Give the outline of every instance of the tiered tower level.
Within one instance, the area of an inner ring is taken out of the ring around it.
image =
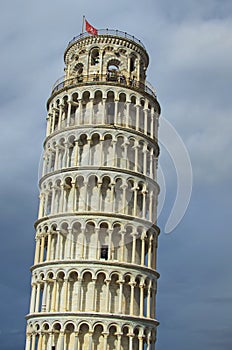
[[[105,30],[94,36],[84,33],[75,38],[69,43],[64,55],[65,67],[65,76],[55,84],[47,103],[47,131],[44,145],[43,168],[40,180],[40,202],[38,219],[35,224],[36,234],[35,260],[32,269],[32,287],[30,309],[27,319],[27,329],[26,350],[134,350],[155,349],[156,329],[158,323],[155,317],[155,304],[158,274],[156,270],[157,239],[159,232],[156,222],[158,187],[156,177],[158,153],[157,132],[160,107],[154,90],[145,79],[149,58],[142,42],[124,32]]]

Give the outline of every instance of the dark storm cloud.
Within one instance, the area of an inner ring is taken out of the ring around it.
[[[158,287],[157,316],[161,323],[158,333],[157,350],[231,349],[232,341],[229,331],[232,323],[231,279],[231,235],[230,231],[231,201],[230,197],[232,162],[230,151],[232,144],[231,100],[232,24],[232,1],[205,0],[127,1],[78,1],[70,0],[63,2],[42,0],[38,2],[24,0],[19,2],[8,1],[1,4],[0,23],[1,38],[0,120],[1,136],[0,140],[1,188],[0,195],[2,243],[0,247],[1,265],[0,311],[4,317],[0,323],[0,343],[4,350],[23,348],[25,325],[24,316],[28,311],[30,276],[29,267],[33,262],[34,234],[33,223],[36,219],[38,204],[38,166],[45,134],[46,101],[49,96],[52,85],[63,73],[63,52],[68,42],[81,31],[82,15],[86,15],[90,22],[98,28],[116,28],[130,33],[143,40],[150,55],[150,65],[147,78],[156,87],[163,114],[176,128],[190,152],[194,175],[193,194],[189,209],[180,225],[168,236],[161,233],[158,253],[158,265],[161,275]],[[161,151],[160,163],[165,172],[168,192],[167,201],[159,219],[162,232],[175,194],[175,181],[174,170],[170,171],[170,162],[166,162],[165,151]]]

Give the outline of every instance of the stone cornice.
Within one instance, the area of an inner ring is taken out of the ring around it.
[[[35,265],[31,266],[31,271],[38,270],[36,269],[40,269],[43,267],[48,267],[48,269],[55,266],[61,267],[70,267],[73,269],[77,266],[83,265],[86,269],[87,265],[89,269],[90,267],[103,268],[107,268],[107,267],[112,270],[114,266],[116,271],[119,268],[123,268],[128,271],[129,270],[133,271],[139,274],[139,273],[143,273],[147,276],[151,278],[156,278],[157,280],[160,276],[160,274],[155,270],[143,265],[129,263],[116,261],[104,260],[66,260],[60,261],[62,260],[58,261],[52,261],[40,263]]]
[[[144,317],[139,317],[121,314],[106,313],[82,312],[51,312],[47,313],[37,313],[25,315],[27,320],[40,319],[50,320],[65,319],[66,321],[67,317],[69,320],[73,318],[73,319],[78,320],[81,322],[83,317],[83,320],[88,320],[95,319],[93,320],[99,319],[111,321],[112,323],[113,320],[118,321],[123,321],[136,322],[136,324],[140,324],[144,326],[149,326],[154,327],[159,325],[159,322],[155,319],[148,318]]]

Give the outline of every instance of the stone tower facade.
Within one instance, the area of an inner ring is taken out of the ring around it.
[[[27,319],[26,350],[134,350],[155,349],[156,329],[158,323],[155,318],[155,306],[157,279],[156,262],[157,238],[160,231],[156,225],[157,199],[159,188],[156,182],[156,176],[158,155],[157,132],[160,107],[154,90],[145,79],[149,58],[142,42],[121,31],[101,30],[96,37],[85,33],[73,38],[64,53],[65,76],[55,84],[47,103],[47,130],[44,145],[43,167],[40,182],[40,202],[38,219],[35,224],[36,234],[36,244],[34,264],[31,269],[32,275],[32,285],[30,309]]]

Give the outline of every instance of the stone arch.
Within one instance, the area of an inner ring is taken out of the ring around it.
[[[78,143],[78,165],[80,166],[84,165],[88,165],[88,154],[89,150],[88,145],[88,138],[86,134],[82,134],[79,136]]]
[[[86,191],[85,180],[83,176],[82,175],[78,175],[75,181],[75,211],[80,212],[85,210],[86,200]]]
[[[146,157],[144,155],[146,146],[144,141],[140,139],[138,142],[138,155],[137,170],[142,173],[144,173],[144,159],[146,159]]]
[[[126,273],[124,276],[123,291],[122,295],[123,295],[122,301],[122,305],[123,307],[122,312],[125,314],[130,314],[131,292],[131,283],[132,277],[130,273]]]
[[[124,126],[126,125],[126,102],[127,98],[125,93],[124,92],[120,92],[122,93],[119,93],[118,112],[118,124]]]
[[[128,164],[128,168],[131,170],[135,170],[135,148],[136,142],[134,138],[132,137],[131,136],[128,140],[129,142],[127,150]]]
[[[62,99],[60,109],[61,107],[61,115],[60,126],[61,128],[65,128],[67,125],[68,106],[68,101],[69,97],[68,95],[64,95]]]
[[[60,101],[58,98],[55,103],[53,109],[53,111],[54,115],[53,113],[54,123],[54,127],[53,131],[56,131],[58,129],[59,119],[59,115]]]
[[[112,46],[107,43],[104,47],[103,45],[103,49],[104,51],[113,52],[114,50],[114,46]]]
[[[64,286],[65,272],[61,270],[56,273],[57,277],[56,276],[57,290],[56,311],[64,311],[62,310],[63,304],[63,298]]]
[[[52,204],[52,183],[50,180],[49,183],[47,185],[47,202],[46,213],[44,214],[49,215],[51,214]]]
[[[47,149],[48,153],[47,153],[48,155],[46,167],[46,173],[50,171],[51,172],[53,172],[55,169],[56,153],[56,148],[57,146],[56,141],[54,141],[51,147],[48,143]],[[49,167],[50,164],[50,169]]]
[[[75,165],[74,153],[75,145],[76,147],[75,141],[76,143],[75,137],[74,135],[70,135],[68,138],[67,147],[68,148],[67,151],[67,167],[71,167]]]
[[[61,194],[62,190],[61,185],[61,181],[62,180],[59,179],[55,180],[55,188],[54,205],[54,212],[58,213],[60,212],[62,208],[61,207]]]
[[[146,192],[145,209],[145,216],[146,220],[152,221],[152,218],[150,216],[152,203],[151,202],[153,194],[153,192],[151,184],[148,183],[146,186]]]
[[[136,129],[136,98],[133,94],[130,99],[129,106],[128,124],[129,127],[133,129]]]
[[[71,98],[71,102],[77,103],[78,102],[78,98],[79,96],[78,91],[74,91],[73,93],[72,91]]]
[[[115,106],[115,95],[114,91],[110,90],[107,93],[106,103],[106,107],[105,112],[106,113],[105,118],[105,123],[110,125],[114,124]]]
[[[125,182],[127,183],[126,194],[126,214],[130,215],[134,215],[134,208],[135,202],[134,204],[135,198],[135,184],[134,179],[130,178]]]
[[[137,98],[135,94],[133,93],[131,94],[130,95],[130,100],[133,105],[136,105]]]
[[[75,332],[74,334],[75,328],[75,324],[72,322],[68,321],[64,326],[64,340],[65,348],[68,349],[74,349],[75,345]]]
[[[144,317],[148,317],[148,312],[149,312],[150,315],[150,310],[148,311],[148,305],[151,305],[150,294],[148,292],[149,289],[151,284],[151,280],[147,277],[144,282],[144,308],[143,313]],[[148,299],[149,296],[149,301]]]
[[[60,140],[59,138],[58,149],[58,168],[60,169],[64,167],[65,167],[65,140],[63,136]]]
[[[48,331],[50,328],[50,324],[49,323],[45,321],[46,322],[43,322],[41,326],[41,330],[46,331]]]
[[[103,349],[104,343],[104,337],[103,333],[104,329],[103,325],[101,323],[97,323],[94,327],[93,336],[92,335],[93,343],[93,350],[98,350]]]
[[[73,181],[72,177],[68,176],[66,177],[65,177],[63,186],[64,190],[64,211],[66,212],[73,211],[73,206],[71,193],[72,187],[72,181]]]
[[[100,196],[101,194],[100,203],[101,207],[100,210],[103,211],[112,212],[112,203],[113,205],[112,199],[112,195],[111,178],[108,176],[103,176],[102,181],[102,183],[100,189]]]
[[[150,329],[146,327],[144,330],[144,348],[147,349],[150,343]]]
[[[67,296],[67,310],[72,311],[78,310],[78,298],[80,297],[78,294],[79,290],[78,289],[78,272],[75,270],[71,270],[68,274],[68,278],[69,292]]]
[[[37,331],[37,333],[40,329],[40,324],[37,322],[33,325],[34,331]]]
[[[93,99],[94,104],[100,103],[102,101],[103,95],[102,91],[98,89],[94,91],[94,101]]]
[[[149,144],[147,147],[147,153],[146,151],[147,156],[146,159],[147,157],[146,171],[146,175],[149,176],[151,175],[151,169],[150,169],[152,164],[151,161],[152,161],[151,156],[152,147]]]
[[[137,216],[142,217],[143,217],[143,211],[145,202],[144,201],[144,193],[145,195],[144,188],[144,183],[141,181],[138,182],[137,199],[137,204],[136,202],[137,209],[136,207],[137,211]]]
[[[97,275],[96,281],[95,284],[95,311],[98,312],[107,312],[106,305],[106,301],[104,298],[106,294],[106,286],[105,282],[106,276],[105,272],[99,272]]]
[[[130,66],[129,64],[130,70],[129,68],[130,72],[131,76],[137,77],[135,76],[137,76],[136,67],[136,62],[138,58],[137,54],[136,52],[132,52],[130,55]]]
[[[115,156],[113,150],[113,144],[112,139],[113,141],[112,135],[107,133],[107,134],[104,135],[103,148],[102,150],[103,154],[102,164],[105,166],[113,166],[114,164],[114,158]]]
[[[124,136],[122,135],[117,135],[116,142],[115,150],[116,156],[116,166],[120,168],[123,167],[124,163]]]
[[[106,80],[108,81],[117,82],[119,78],[120,68],[121,62],[118,58],[114,57],[116,58],[110,58],[107,63],[107,67]]]
[[[55,275],[53,271],[48,271],[46,276],[47,284],[47,292],[49,296],[47,299],[46,306],[47,313],[48,311],[49,313],[52,309],[52,299],[53,291],[55,280]]]
[[[71,96],[70,97],[70,105],[71,103],[70,112],[70,118],[69,125],[72,126],[79,122],[80,123],[78,120],[79,102],[79,97],[78,92],[73,92]]]
[[[117,222],[113,224],[112,239],[112,260],[116,260],[119,261],[120,259],[120,252],[122,245],[122,241],[121,232],[122,228],[121,223],[117,223]]]
[[[122,328],[121,346],[121,349],[124,350],[128,350],[129,348],[129,335],[130,331],[129,326],[125,325]]]
[[[85,259],[89,259],[92,260],[96,259],[96,248],[97,244],[96,239],[96,231],[95,224],[93,221],[89,221],[86,223],[85,232]]]
[[[82,111],[80,120],[80,124],[84,125],[85,124],[89,124],[90,122],[91,109],[90,104],[90,91],[83,91],[82,96],[82,101],[81,99],[82,105]]]
[[[134,315],[139,316],[140,314],[140,288],[141,280],[141,276],[137,275],[135,278],[134,295]]]
[[[109,256],[109,224],[106,222],[101,222],[99,226],[98,241],[98,257],[99,259],[108,260]]]
[[[125,258],[124,256],[125,261],[131,263],[132,261],[132,250],[133,236],[134,230],[133,226],[129,225],[127,225],[126,228],[124,242],[124,250]]]
[[[82,302],[81,303],[82,307],[82,311],[85,312],[89,311],[93,311],[93,304],[89,301],[94,299],[93,298],[94,286],[92,278],[92,273],[88,271],[86,271],[83,273],[82,282],[82,299],[81,297]]]
[[[117,212],[121,212],[124,208],[123,207],[123,182],[122,178],[118,177],[115,179],[114,194],[114,210],[117,214]]]
[[[54,344],[55,348],[59,348],[61,345],[61,339],[60,332],[62,328],[62,326],[60,322],[56,321],[52,324],[53,340],[53,346]]]
[[[72,249],[72,253],[71,255],[73,259],[80,259],[84,257],[85,238],[85,236],[83,230],[82,225],[79,221],[75,221],[73,224],[72,228],[73,242]]]
[[[39,271],[38,279],[39,281],[43,281],[45,276],[44,274],[45,273],[41,271],[40,273]]]
[[[133,336],[134,334],[133,338],[132,343],[133,350],[139,350],[139,339],[140,329],[137,325],[133,330]]]
[[[108,335],[107,340],[108,349],[111,350],[113,350],[117,348],[118,341],[117,340],[118,327],[115,323],[115,326],[114,324],[110,324],[109,327]]]
[[[87,210],[90,211],[98,211],[99,209],[99,196],[98,179],[96,175],[90,175],[88,179],[87,188]]]
[[[103,99],[103,95],[101,90],[97,90],[94,92],[93,107],[93,124],[102,124],[102,122],[104,114]]]
[[[55,260],[57,256],[58,250],[58,239],[59,231],[57,227],[57,224],[52,224],[51,227],[51,241],[50,256],[50,260]],[[59,207],[58,208],[59,210]],[[58,213],[58,210],[57,211]]]
[[[119,273],[117,272],[112,272],[110,275],[110,282],[109,286],[110,298],[110,313],[118,313],[119,309],[119,282],[118,284],[119,278]]]
[[[144,132],[144,128],[145,124],[144,120],[145,118],[144,112],[145,100],[142,98],[140,98],[139,113],[139,131]]]
[[[59,256],[60,259],[65,259],[67,256],[67,252],[68,234],[69,226],[67,222],[62,222],[61,226],[59,233],[59,239],[58,237],[59,243],[59,247],[58,247],[60,255]]]
[[[150,136],[151,136],[151,132],[152,132],[151,128],[152,124],[152,116],[151,109],[151,105],[152,104],[148,103],[148,107],[146,111],[147,123],[147,135]]]
[[[79,340],[79,344],[78,349],[82,350],[86,350],[89,349],[89,342],[90,340],[89,335],[90,325],[88,323],[84,323],[84,322],[79,325],[79,334],[78,338]]]
[[[97,66],[99,64],[100,56],[100,51],[99,47],[95,46],[96,47],[92,47],[89,51],[90,62],[90,66]]]
[[[99,159],[101,159],[101,144],[100,137],[99,133],[95,133],[97,132],[93,133],[91,137],[90,148],[90,164],[92,165],[101,165],[101,161],[99,164]]]
[[[79,63],[81,62],[77,63],[74,67],[72,71],[72,73],[80,77],[83,73],[83,63]]]

